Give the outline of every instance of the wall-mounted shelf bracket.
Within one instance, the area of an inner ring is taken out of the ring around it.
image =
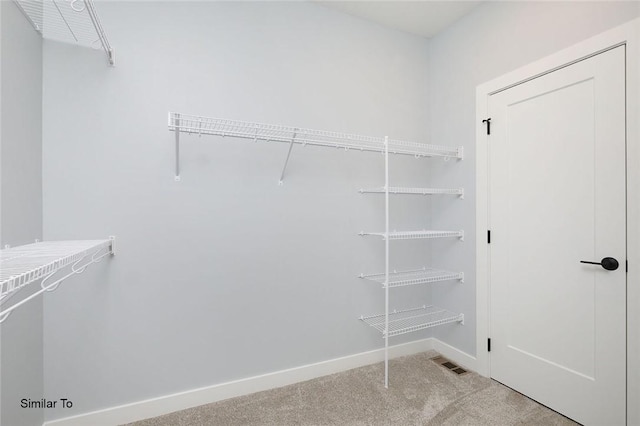
[[[181,181],[180,172],[180,134],[179,130],[174,132],[175,140],[175,173],[174,180],[178,182]],[[180,126],[180,114],[176,113],[174,119],[175,126]],[[169,124],[171,127],[171,113],[169,116]]]
[[[283,185],[283,181],[285,173],[290,157],[295,140],[297,133],[297,129],[296,129],[293,134],[288,150],[288,151],[279,182],[278,184],[281,186]]]

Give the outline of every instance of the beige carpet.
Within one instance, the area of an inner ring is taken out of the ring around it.
[[[576,423],[500,384],[471,372],[459,376],[429,359],[436,356],[435,351],[395,359],[390,362],[390,385],[388,390],[383,387],[383,365],[380,363],[280,388],[218,402],[130,424],[130,426],[278,425],[489,425],[576,425]]]

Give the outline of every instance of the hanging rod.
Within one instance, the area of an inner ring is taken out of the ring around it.
[[[41,242],[0,250],[0,323],[4,321],[12,311],[46,291],[54,291],[61,282],[73,275],[83,273],[88,265],[99,262],[108,255],[115,255],[115,236],[105,240],[54,241],[46,242]],[[41,279],[41,289],[9,307],[4,307],[7,301],[12,298],[22,289]],[[71,264],[71,272],[49,284],[49,279],[53,278],[56,273]],[[89,256],[89,261],[81,265],[80,263]]]
[[[108,40],[97,13],[93,0],[13,0],[20,10],[35,29],[41,34],[43,38],[96,49],[102,48],[105,52],[110,65],[115,65],[114,52]]]
[[[287,156],[288,160],[293,144],[319,146],[361,151],[385,153],[385,138],[300,128],[269,124],[248,122],[191,115],[173,112],[169,112],[168,119],[168,128],[175,133],[176,160],[175,169],[176,180],[180,180],[179,148],[179,133],[185,133],[195,135],[212,135],[248,139],[255,141],[278,142],[290,144],[290,149]],[[463,148],[432,145],[400,140],[388,139],[388,149],[389,153],[414,156],[418,158],[423,157],[435,157],[463,159]]]

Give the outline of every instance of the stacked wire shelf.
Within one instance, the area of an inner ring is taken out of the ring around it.
[[[383,337],[391,337],[451,323],[464,323],[464,314],[457,314],[435,306],[429,306],[423,305],[422,307],[390,312],[388,323],[388,332],[386,331],[385,314],[374,315],[370,316],[362,316],[361,320],[375,329],[381,332]]]
[[[383,239],[396,240],[423,239],[444,238],[458,238],[462,240],[464,239],[464,230],[456,231],[448,231],[426,230],[421,230],[419,231],[406,231],[398,232],[396,231],[387,233],[383,232],[361,232],[360,236],[377,236]]]
[[[385,244],[385,273],[361,274],[360,278],[380,284],[385,293],[385,313],[367,316],[361,316],[360,320],[382,333],[385,342],[384,385],[388,388],[389,376],[389,337],[422,330],[451,323],[464,323],[464,315],[460,313],[455,313],[439,307],[423,305],[422,307],[402,310],[390,310],[390,289],[401,287],[450,281],[464,282],[464,273],[428,268],[400,271],[390,270],[390,240],[406,240],[448,238],[456,238],[463,242],[464,238],[464,230],[426,230],[400,231],[390,230],[390,195],[414,195],[430,196],[437,195],[456,196],[460,199],[464,199],[464,188],[429,188],[389,186],[389,156],[392,141],[388,140],[385,152],[385,179],[384,186],[358,190],[362,194],[383,194],[385,198],[385,230],[381,232],[360,232],[359,236],[368,236],[381,237]],[[464,152],[460,146],[457,152]],[[457,158],[462,159],[462,155]]]
[[[430,195],[457,195],[463,198],[464,196],[464,192],[463,188],[454,188],[450,189],[440,188],[418,188],[396,187],[389,187],[389,194],[397,194]],[[379,188],[362,189],[358,192],[363,193],[372,193],[383,194],[387,191],[385,187],[377,187]]]
[[[460,272],[454,272],[424,267],[426,268],[404,271],[394,271],[389,273],[389,280],[388,284],[389,288],[448,281],[453,281],[458,280],[464,283],[464,273]],[[360,278],[378,283],[384,287],[386,284],[386,273],[368,274],[370,275],[360,274]]]

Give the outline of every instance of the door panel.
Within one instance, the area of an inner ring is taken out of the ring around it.
[[[491,297],[491,376],[497,380],[582,423],[598,425],[625,424],[625,308],[626,304],[625,125],[624,46],[609,51],[490,96],[488,100],[492,126],[489,142],[490,160],[490,224],[492,232],[490,251]],[[580,260],[599,261],[604,257],[615,257],[622,265],[616,271],[608,271],[596,265],[581,264]]]

